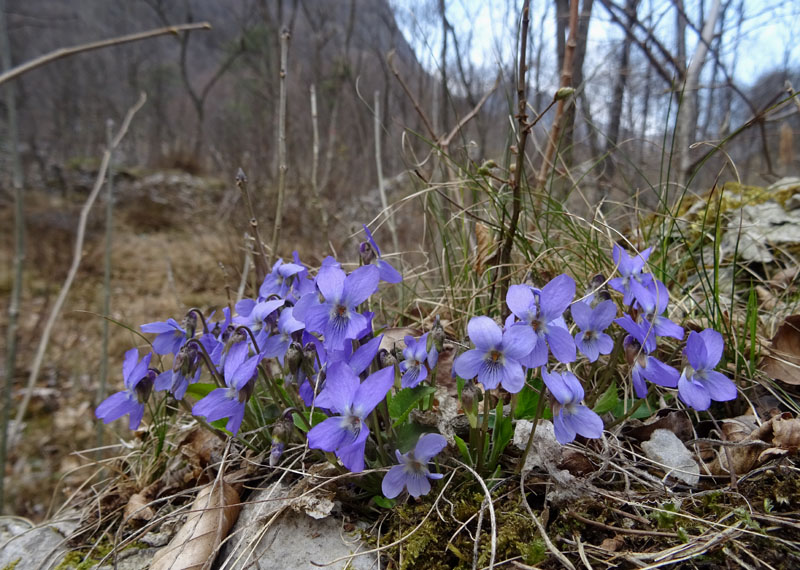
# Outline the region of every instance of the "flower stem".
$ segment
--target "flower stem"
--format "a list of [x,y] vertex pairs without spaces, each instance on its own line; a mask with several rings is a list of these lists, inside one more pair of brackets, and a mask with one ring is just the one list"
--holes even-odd
[[477,462],[476,469],[479,473],[482,470],[484,461],[484,448],[486,437],[488,431],[490,404],[490,394],[488,390],[484,394],[484,406],[482,424],[479,433],[479,437],[477,449],[477,456],[476,460]]
[[515,473],[520,473],[527,459],[535,436],[536,427],[544,409],[545,395],[545,390],[546,386],[543,384],[539,392],[539,398],[531,429],[530,435],[525,449],[515,470]]

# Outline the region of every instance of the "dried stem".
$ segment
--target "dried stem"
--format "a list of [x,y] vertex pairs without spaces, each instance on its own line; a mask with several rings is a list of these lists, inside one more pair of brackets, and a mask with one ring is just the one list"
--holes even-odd
[[176,34],[182,31],[199,30],[211,30],[211,25],[207,22],[201,22],[160,28],[152,30],[84,44],[68,48],[60,48],[0,74],[0,85],[38,67],[59,59],[80,53],[147,39],[168,34]]
[[[104,317],[102,324],[102,330],[100,376],[97,397],[97,403],[105,400],[108,371],[109,322],[111,295],[111,272],[113,237],[113,153],[109,151],[109,158],[108,173],[106,179],[106,231],[105,240],[104,263],[103,298],[102,313]],[[108,148],[112,149],[113,131],[113,121],[109,120],[106,125],[107,144]],[[97,446],[101,449],[103,441],[103,422],[97,422]]]
[[313,83],[310,87],[310,98],[313,140],[312,145],[312,165],[311,182],[314,202],[314,206],[319,212],[323,227],[323,233],[326,245],[329,241],[329,224],[327,211],[322,204],[318,179],[319,161],[319,146],[320,148],[316,90],[315,86]]
[[252,236],[258,250],[258,254],[255,258],[255,267],[257,284],[262,282],[267,273],[268,256],[264,248],[264,244],[260,236],[258,223],[255,212],[247,185],[247,176],[240,167],[236,176],[236,184],[242,194],[248,209],[248,214],[250,219],[249,224],[252,232]]
[[376,90],[374,93],[374,129],[375,147],[376,165],[379,191],[382,208],[385,214],[390,231],[395,252],[399,251],[398,241],[396,227],[388,205],[383,175],[382,164],[381,139],[381,121],[380,98],[380,91]]
[[279,169],[278,184],[278,192],[271,248],[271,255],[276,257],[281,229],[287,169],[286,144],[286,112],[287,90],[286,84],[288,53],[290,34],[289,30],[285,27],[281,33],[280,41],[281,55],[279,110],[278,141],[278,165]]
[[134,115],[139,111],[146,101],[146,96],[143,92],[134,106],[128,111],[122,124],[110,147],[104,152],[99,170],[92,190],[81,211],[77,231],[72,262],[68,274],[49,315],[42,333],[28,380],[23,400],[20,406],[13,426],[11,426],[9,441],[14,441],[17,429],[21,427],[37,379],[39,374],[52,330],[59,315],[77,273],[83,254],[83,248],[89,212],[103,185],[109,164],[112,151],[116,149],[127,132]]
[[420,117],[432,140],[438,139],[436,133],[430,121],[424,112],[408,86],[399,73],[394,63],[394,51],[391,51],[387,57],[387,62],[393,74],[400,84],[406,94],[412,103],[417,113]]

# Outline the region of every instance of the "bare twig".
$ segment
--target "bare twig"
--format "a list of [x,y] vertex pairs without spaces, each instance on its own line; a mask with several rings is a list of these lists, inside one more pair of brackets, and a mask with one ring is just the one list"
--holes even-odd
[[393,74],[398,81],[414,107],[417,113],[420,117],[432,140],[438,139],[436,133],[430,121],[416,99],[408,86],[401,76],[394,63],[394,49],[387,56],[387,62]]
[[281,229],[287,169],[286,144],[286,112],[287,90],[286,81],[288,53],[290,34],[288,29],[284,28],[281,33],[280,41],[281,55],[279,110],[278,143],[278,159],[279,169],[277,202],[270,255],[277,256],[277,251]]
[[207,22],[187,24],[166,27],[84,44],[68,48],[60,48],[9,70],[0,75],[0,85],[38,67],[59,59],[80,53],[133,42],[169,34],[176,34],[183,31],[198,30],[211,30],[211,25]]
[[11,428],[9,440],[13,442],[16,434],[15,430],[20,429],[31,398],[32,392],[39,374],[52,330],[59,315],[77,273],[83,254],[83,248],[88,217],[91,209],[103,185],[109,164],[112,151],[117,148],[127,131],[134,116],[146,102],[146,96],[143,92],[134,106],[128,111],[120,128],[110,147],[104,152],[94,185],[90,194],[81,210],[77,231],[72,262],[66,278],[45,324],[31,369],[23,399],[18,411],[14,424]]
[[[111,297],[111,273],[113,238],[113,152],[109,152],[109,161],[107,177],[106,210],[106,226],[104,262],[103,297],[102,313],[104,317],[102,324],[102,340],[99,387],[98,386],[97,402],[101,402],[105,399],[108,373],[109,322]],[[106,132],[108,149],[112,149],[113,133],[113,121],[109,120],[106,125]],[[103,442],[103,422],[97,422],[97,446],[101,449]]]
[[258,220],[256,216],[247,184],[247,177],[242,168],[239,168],[236,176],[236,184],[243,196],[246,205],[248,209],[249,223],[252,233],[252,237],[255,243],[255,249],[257,249],[258,255],[254,256],[255,262],[256,279],[259,284],[267,274],[267,267],[268,257],[264,248],[264,244],[260,236]]
[[452,140],[463,128],[468,122],[474,118],[491,95],[497,88],[500,82],[501,76],[498,74],[494,84],[483,96],[477,103],[470,112],[465,115],[451,131],[447,135],[442,137],[438,142],[441,147],[448,147]]
[[316,208],[319,212],[323,227],[323,232],[326,245],[329,240],[329,226],[327,210],[323,207],[320,193],[320,189],[318,180],[319,160],[319,134],[316,91],[315,86],[313,83],[310,87],[310,94],[312,129],[313,136],[312,149],[312,163],[311,182],[313,195]]

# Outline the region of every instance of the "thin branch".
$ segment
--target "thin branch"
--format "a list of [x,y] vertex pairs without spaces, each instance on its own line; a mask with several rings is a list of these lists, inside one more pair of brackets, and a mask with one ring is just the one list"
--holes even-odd
[[211,30],[211,25],[207,22],[177,25],[152,30],[84,44],[68,48],[60,48],[16,67],[0,75],[0,85],[27,72],[56,60],[85,52],[142,40],[169,34],[176,34],[183,31],[198,30]]
[[404,91],[412,103],[417,113],[420,117],[430,136],[434,141],[438,138],[431,123],[407,85],[400,75],[394,63],[394,49],[387,56],[387,62],[393,74],[400,83]]
[[282,218],[287,169],[286,144],[286,115],[287,93],[287,83],[286,79],[287,71],[288,51],[290,36],[289,30],[285,27],[281,33],[280,40],[281,64],[280,75],[279,108],[278,143],[278,165],[279,169],[277,201],[270,256],[277,256],[277,252],[282,223]]
[[475,105],[471,111],[461,119],[455,127],[447,135],[442,137],[437,143],[442,147],[448,147],[452,140],[465,125],[477,115],[482,107],[491,95],[497,88],[500,82],[501,75],[498,75],[494,84]]
[[142,93],[134,106],[128,111],[120,128],[110,147],[105,150],[95,182],[91,192],[81,210],[77,231],[72,262],[69,271],[47,320],[39,342],[22,402],[18,411],[14,425],[11,427],[9,441],[14,442],[15,430],[20,429],[49,343],[49,339],[76,275],[83,255],[84,240],[89,213],[103,185],[113,151],[117,148],[125,135],[135,114],[140,110],[147,100],[146,94]]

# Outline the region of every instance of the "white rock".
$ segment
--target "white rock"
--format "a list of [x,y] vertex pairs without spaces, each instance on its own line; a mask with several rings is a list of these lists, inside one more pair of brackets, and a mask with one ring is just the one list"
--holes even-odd
[[692,486],[696,485],[699,481],[699,467],[692,454],[672,431],[665,429],[655,429],[649,441],[642,442],[641,446],[647,457],[657,463],[671,476]]

